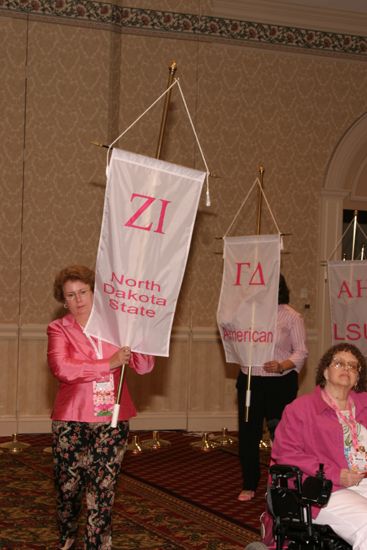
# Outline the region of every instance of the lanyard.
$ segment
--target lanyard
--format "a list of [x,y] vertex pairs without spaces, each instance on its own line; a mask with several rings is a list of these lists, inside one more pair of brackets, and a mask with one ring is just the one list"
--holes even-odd
[[347,401],[347,406],[349,415],[347,416],[340,410],[332,396],[322,389],[322,394],[323,398],[330,406],[334,410],[337,415],[338,419],[346,424],[349,428],[351,434],[353,447],[357,453],[359,448],[357,433],[357,424],[354,413],[353,414],[354,403],[351,397],[349,395]]
[[92,338],[84,332],[84,328],[80,325],[83,332],[92,346],[98,360],[103,358],[102,342],[100,338],[96,338],[97,344],[95,342]]
[[102,346],[102,342],[98,337],[97,342],[97,346],[93,339],[89,336],[87,336],[87,337],[91,344],[95,352],[97,359],[102,359],[103,357]]

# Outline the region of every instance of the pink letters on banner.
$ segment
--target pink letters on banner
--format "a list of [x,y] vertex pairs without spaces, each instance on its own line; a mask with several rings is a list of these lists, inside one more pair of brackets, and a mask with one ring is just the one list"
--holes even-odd
[[145,227],[134,224],[141,215],[146,210],[157,200],[161,201],[161,207],[159,219],[156,228],[153,232],[164,234],[163,227],[164,219],[166,211],[168,205],[171,201],[163,199],[157,199],[154,197],[140,194],[136,193],[132,193],[130,200],[131,203],[136,197],[146,199],[142,206],[134,213],[124,225],[124,226],[147,231],[151,231],[153,223],[152,221],[148,226]]
[[[167,306],[167,299],[159,295],[161,291],[161,285],[155,281],[147,279],[143,280],[138,280],[131,277],[127,277],[123,274],[118,277],[113,271],[110,280],[111,281],[103,283],[103,293],[109,297],[108,305],[112,310],[130,314],[138,315],[144,317],[155,317],[156,313],[156,308],[163,308]],[[154,309],[148,306],[156,306]]]
[[351,342],[358,346],[363,354],[367,356],[367,325],[366,318],[367,280],[366,276],[367,266],[366,261],[333,261],[328,263],[328,276],[331,319],[331,334],[333,343],[346,342]]
[[[265,284],[262,266],[260,262],[258,262],[257,266],[253,272],[251,272],[251,276],[249,280],[248,285],[260,285],[265,286]],[[242,266],[247,266],[250,271],[251,267],[251,262],[236,262],[235,265],[237,266],[236,275],[236,280],[234,284],[235,286],[239,286],[242,284],[241,280],[242,270]]]
[[133,351],[165,357],[169,355],[170,338],[174,315],[187,261],[197,210],[205,177],[204,172],[114,148],[110,158],[100,238],[97,257],[93,309],[85,330],[87,334],[118,346],[129,345]]
[[363,295],[363,290],[367,291],[367,286],[362,286],[362,280],[358,279],[355,281],[355,288],[348,282],[344,280],[341,284],[340,289],[337,295],[338,298],[344,297],[349,298],[363,298],[367,297],[367,293]]
[[243,365],[260,366],[273,357],[275,327],[276,329],[280,259],[280,235],[263,235],[228,237],[224,237],[224,260],[222,285],[217,314],[217,321],[227,362]]
[[335,341],[357,341],[361,339],[367,339],[367,324],[365,323],[362,324],[358,323],[349,323],[342,327],[335,322],[333,325],[333,336]]

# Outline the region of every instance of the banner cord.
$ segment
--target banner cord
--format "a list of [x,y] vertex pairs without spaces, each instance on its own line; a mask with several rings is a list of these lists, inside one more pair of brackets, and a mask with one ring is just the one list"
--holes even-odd
[[232,228],[236,221],[241,211],[253,189],[256,185],[258,185],[269,211],[275,226],[279,234],[281,234],[280,230],[272,211],[261,184],[259,178],[257,177],[254,181],[247,194],[240,206],[232,221],[224,235],[224,237],[226,237]]
[[[338,241],[335,247],[332,251],[327,260],[327,261],[331,261],[330,260],[335,253],[337,249],[340,245],[343,239],[351,227],[354,222],[353,218],[350,223],[348,225],[346,229]],[[360,226],[357,221],[356,225],[363,235],[366,240],[367,240],[367,236],[361,226]]]
[[106,171],[106,175],[108,175],[108,169],[110,153],[113,146],[119,140],[142,118],[170,91],[175,85],[178,85],[182,100],[192,129],[204,164],[206,169],[206,207],[211,205],[210,199],[209,188],[209,177],[210,173],[202,148],[194,125],[180,84],[179,79],[174,79],[173,83],[131,124],[113,141],[109,144],[107,152]]
[[180,84],[178,79],[176,80],[180,91],[182,99],[192,128],[196,141],[202,157],[202,159],[206,169],[206,206],[210,206],[209,183],[209,177],[210,173],[203,151],[199,139],[192,120],[183,92]]

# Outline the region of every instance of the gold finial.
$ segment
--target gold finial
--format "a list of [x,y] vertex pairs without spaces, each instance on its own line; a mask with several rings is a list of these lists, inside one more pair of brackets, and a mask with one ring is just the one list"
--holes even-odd
[[91,141],[90,143],[94,145],[102,148],[107,148],[108,150],[109,146],[108,145],[101,143],[100,143],[96,141]]
[[261,234],[261,228],[262,206],[262,190],[264,186],[264,171],[265,171],[264,167],[261,163],[259,166],[260,181],[260,185],[258,189],[258,198],[257,211],[256,230],[256,234]]
[[[156,158],[160,160],[162,149],[164,136],[166,127],[168,112],[168,107],[169,107],[172,90],[171,88],[167,93],[165,97],[164,105],[161,122],[156,153]],[[169,75],[167,85],[168,90],[172,84],[174,80],[174,76],[177,69],[177,65],[175,61],[172,61],[169,67]]]
[[176,73],[177,68],[177,64],[175,60],[173,60],[170,65],[169,68],[170,72],[174,75],[175,71]]

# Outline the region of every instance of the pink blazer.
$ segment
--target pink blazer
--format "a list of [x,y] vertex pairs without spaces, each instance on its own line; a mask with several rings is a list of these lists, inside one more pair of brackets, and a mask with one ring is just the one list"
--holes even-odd
[[[48,363],[53,375],[60,381],[51,417],[55,420],[86,422],[110,422],[111,416],[95,416],[93,402],[93,381],[101,382],[110,378],[109,358],[118,350],[117,346],[102,341],[102,359],[98,359],[94,348],[80,326],[70,313],[62,318],[54,321],[47,327],[48,341]],[[149,373],[154,367],[154,357],[142,354],[132,353],[129,366],[139,374]],[[127,420],[131,417],[136,415],[136,410],[130,396],[125,379],[123,386],[119,416],[119,420]],[[120,369],[113,370],[115,392],[116,394],[119,381]]]
[[[324,464],[325,476],[333,482],[333,491],[345,488],[340,483],[340,470],[349,466],[344,454],[344,440],[343,429],[333,409],[322,399],[320,386],[316,386],[312,393],[300,396],[285,408],[281,420],[276,428],[274,441],[272,447],[272,463],[294,465],[298,466],[305,475],[315,475],[320,463]],[[351,390],[351,395],[355,405],[357,422],[367,427],[367,392],[356,393]],[[318,514],[319,508],[313,507],[313,518]]]

